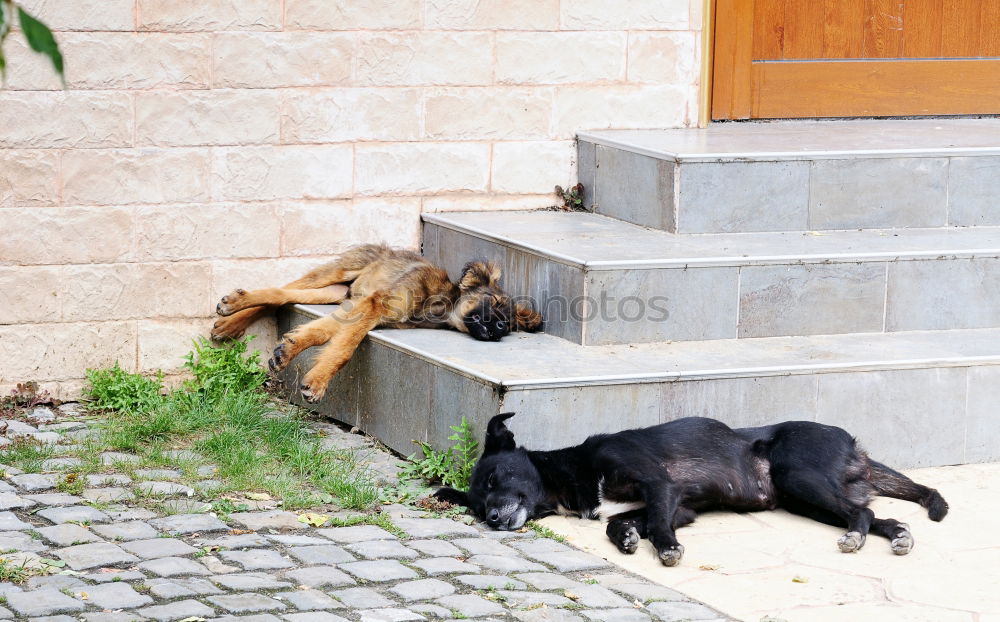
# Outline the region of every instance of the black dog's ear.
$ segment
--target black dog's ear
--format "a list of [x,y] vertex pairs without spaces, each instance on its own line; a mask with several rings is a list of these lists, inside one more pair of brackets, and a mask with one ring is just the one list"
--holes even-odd
[[501,270],[494,262],[470,262],[464,266],[459,282],[459,286],[460,290],[465,291],[473,289],[480,286],[490,286],[495,287],[499,285],[499,281],[501,277]]
[[507,428],[504,422],[516,414],[512,412],[498,414],[490,419],[487,430],[485,439],[483,456],[502,451],[507,451],[515,449],[516,445],[514,439],[513,433]]
[[467,493],[453,488],[445,487],[434,492],[432,496],[439,500],[456,505],[468,507],[469,505]]

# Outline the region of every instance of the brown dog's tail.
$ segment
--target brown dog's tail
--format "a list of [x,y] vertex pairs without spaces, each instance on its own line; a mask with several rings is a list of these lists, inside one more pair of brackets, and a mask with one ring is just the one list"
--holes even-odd
[[934,521],[941,521],[947,514],[949,506],[940,493],[936,490],[917,483],[906,476],[883,464],[869,458],[871,473],[870,481],[879,495],[900,499],[917,503],[927,509],[929,518]]

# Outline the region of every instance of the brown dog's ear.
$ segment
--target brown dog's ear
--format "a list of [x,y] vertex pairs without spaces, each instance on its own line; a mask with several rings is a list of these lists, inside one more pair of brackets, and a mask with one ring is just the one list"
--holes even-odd
[[481,286],[498,286],[501,276],[501,270],[498,265],[492,262],[470,262],[463,268],[459,284],[460,290],[465,291]]
[[483,456],[502,451],[509,451],[515,449],[516,445],[514,439],[513,433],[507,428],[504,422],[516,414],[512,412],[497,414],[489,422],[485,438]]
[[538,330],[542,327],[543,321],[541,314],[534,311],[529,307],[519,304],[515,304],[515,329],[519,331],[534,332]]
[[439,500],[456,505],[468,507],[469,505],[467,493],[450,487],[444,487],[434,492],[432,496]]

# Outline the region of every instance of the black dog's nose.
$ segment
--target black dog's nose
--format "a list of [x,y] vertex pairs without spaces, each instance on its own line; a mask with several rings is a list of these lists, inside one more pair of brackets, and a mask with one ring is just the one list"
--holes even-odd
[[493,525],[499,523],[499,519],[500,517],[498,509],[491,509],[488,514],[486,520],[488,524]]

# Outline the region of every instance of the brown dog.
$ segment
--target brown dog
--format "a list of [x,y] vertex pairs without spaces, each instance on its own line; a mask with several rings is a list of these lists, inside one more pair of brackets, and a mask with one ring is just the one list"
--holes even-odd
[[312,321],[285,334],[273,354],[268,366],[275,371],[283,370],[295,356],[310,347],[329,343],[317,357],[314,365],[305,376],[300,390],[308,401],[317,401],[322,398],[331,379],[348,361],[368,331],[378,327],[405,328],[449,328],[467,333],[479,340],[497,341],[513,330],[535,331],[543,324],[541,315],[522,305],[516,304],[499,287],[500,269],[492,263],[473,262],[465,266],[458,286],[451,282],[446,272],[413,252],[396,250],[380,245],[364,245],[349,250],[337,260],[314,270],[281,288],[247,291],[239,289],[223,297],[217,307],[217,313],[225,317],[216,322],[211,333],[214,339],[237,338],[269,308],[290,303],[317,304],[340,303],[340,307],[328,316]]

